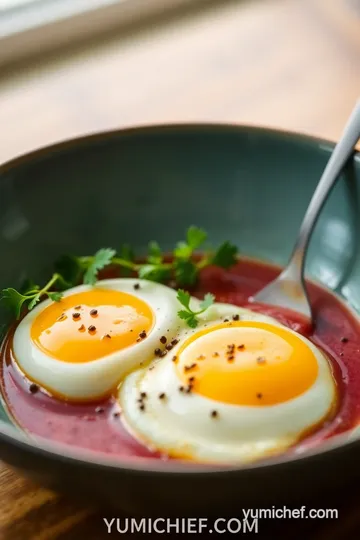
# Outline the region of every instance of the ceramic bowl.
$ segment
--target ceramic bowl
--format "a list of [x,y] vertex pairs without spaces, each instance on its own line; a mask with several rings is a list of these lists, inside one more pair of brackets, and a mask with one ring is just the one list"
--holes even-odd
[[[117,246],[127,241],[142,252],[150,239],[156,239],[166,250],[179,239],[190,224],[205,227],[214,243],[229,240],[237,244],[243,254],[281,265],[287,261],[304,212],[333,147],[331,143],[302,136],[264,129],[221,125],[183,125],[137,128],[93,135],[55,145],[21,157],[2,166],[0,170],[0,287],[18,286],[27,274],[42,281],[48,276],[54,260],[62,253],[91,253],[103,245]],[[357,477],[360,442],[356,436],[335,438],[299,458],[281,457],[244,467],[189,466],[180,462],[140,461],[133,465],[45,441],[33,441],[13,425],[3,406],[0,410],[0,458],[43,485],[82,496],[92,494],[102,503],[116,505],[128,513],[139,514],[193,513],[197,515],[242,506],[295,502],[336,492]],[[314,232],[307,261],[307,272],[310,277],[341,295],[356,311],[360,311],[360,154],[355,154],[326,204]],[[6,311],[0,306],[0,324],[7,325]]]

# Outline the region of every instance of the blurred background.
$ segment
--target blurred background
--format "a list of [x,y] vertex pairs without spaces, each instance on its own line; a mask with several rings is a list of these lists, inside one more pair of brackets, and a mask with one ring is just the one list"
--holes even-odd
[[85,133],[138,124],[173,122],[229,122],[255,124],[302,132],[336,140],[353,105],[360,93],[360,0],[26,0],[0,0],[0,162],[40,146]]

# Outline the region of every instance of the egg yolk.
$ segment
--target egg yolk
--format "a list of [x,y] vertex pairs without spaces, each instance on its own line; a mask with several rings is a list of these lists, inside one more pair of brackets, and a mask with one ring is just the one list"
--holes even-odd
[[178,351],[176,366],[179,377],[184,384],[191,386],[191,391],[211,399],[228,404],[250,406],[275,405],[299,396],[311,387],[315,381],[318,373],[318,364],[314,353],[300,337],[279,326],[259,322],[242,321],[222,324],[197,332],[186,341]]
[[34,321],[31,328],[31,337],[34,343],[46,354],[62,361],[74,363],[80,363],[92,361],[114,352],[121,350],[145,339],[153,327],[154,321],[154,315],[150,307],[142,300],[137,297],[127,293],[103,289],[96,289],[63,297],[61,301],[53,303],[41,312]]

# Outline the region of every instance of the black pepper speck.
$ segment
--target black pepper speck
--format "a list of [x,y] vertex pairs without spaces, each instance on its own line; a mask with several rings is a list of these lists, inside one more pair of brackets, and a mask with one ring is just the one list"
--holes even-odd
[[39,391],[39,387],[36,383],[32,383],[29,385],[29,389],[30,393],[34,394],[35,393]]

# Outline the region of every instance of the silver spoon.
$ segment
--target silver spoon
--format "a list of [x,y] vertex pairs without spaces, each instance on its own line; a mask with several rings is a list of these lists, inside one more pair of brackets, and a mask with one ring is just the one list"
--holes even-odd
[[337,144],[328,162],[304,216],[292,254],[286,267],[277,278],[253,296],[251,301],[280,306],[301,313],[312,320],[312,312],[304,280],[304,266],[310,237],[322,208],[328,196],[336,182],[342,169],[351,155],[360,137],[360,99],[351,114],[340,140]]

